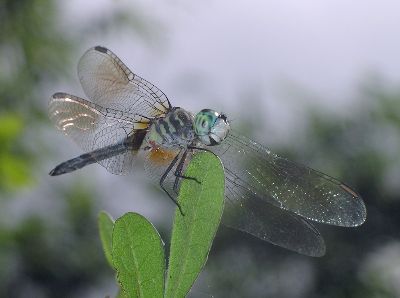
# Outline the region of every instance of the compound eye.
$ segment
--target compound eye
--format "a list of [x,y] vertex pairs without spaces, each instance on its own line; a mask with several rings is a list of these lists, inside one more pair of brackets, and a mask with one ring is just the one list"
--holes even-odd
[[208,146],[212,146],[220,144],[226,137],[229,131],[229,124],[225,115],[209,109],[202,110],[196,115],[194,123],[194,129],[197,136],[200,141],[204,144]]
[[211,129],[217,118],[218,117],[214,115],[214,113],[209,110],[202,110],[197,114],[195,118],[194,125],[195,132],[198,136],[202,136],[207,135],[210,133]]

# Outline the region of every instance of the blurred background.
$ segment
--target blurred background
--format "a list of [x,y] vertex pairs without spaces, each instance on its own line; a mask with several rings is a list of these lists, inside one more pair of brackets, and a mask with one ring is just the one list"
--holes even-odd
[[363,195],[368,211],[367,223],[358,228],[350,229],[318,225],[327,245],[327,255],[321,258],[305,257],[224,227],[219,230],[206,266],[189,297],[400,297],[400,38],[400,3],[394,0],[372,1],[311,1],[211,0],[201,1],[155,1],[100,0],[94,1],[0,0],[0,297],[96,297],[115,296],[118,291],[113,271],[108,268],[102,252],[96,225],[98,212],[106,209],[115,219],[128,211],[140,212],[156,225],[168,246],[174,205],[144,177],[140,167],[134,176],[121,177],[110,174],[97,164],[65,176],[51,177],[47,174],[56,164],[82,153],[77,146],[54,128],[46,116],[48,99],[54,92],[63,91],[84,97],[76,72],[78,60],[85,50],[94,45],[108,46],[135,72],[152,82],[167,94],[172,104],[194,111],[211,108],[225,112],[243,132],[281,154],[345,181]]

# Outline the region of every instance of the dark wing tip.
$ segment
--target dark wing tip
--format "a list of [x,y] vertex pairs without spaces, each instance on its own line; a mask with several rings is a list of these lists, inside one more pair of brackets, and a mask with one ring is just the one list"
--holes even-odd
[[104,53],[107,53],[108,49],[102,46],[96,46],[95,45],[94,50]]
[[56,99],[60,98],[64,98],[68,95],[66,93],[62,92],[57,92],[55,93],[50,97]]
[[354,197],[356,198],[360,198],[361,200],[361,196],[355,191],[347,185],[343,183],[341,183],[340,186],[341,188],[350,194]]

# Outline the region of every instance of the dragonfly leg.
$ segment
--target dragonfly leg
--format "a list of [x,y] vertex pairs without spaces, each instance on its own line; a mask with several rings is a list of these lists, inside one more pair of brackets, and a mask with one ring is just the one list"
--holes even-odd
[[176,178],[174,183],[174,187],[173,188],[176,193],[178,193],[178,190],[179,178],[183,179],[187,179],[196,181],[197,183],[201,184],[201,183],[197,178],[188,176],[182,175],[184,164],[187,158],[188,150],[185,150],[176,169],[174,174]]
[[[195,177],[190,177],[181,175],[185,159],[186,159],[188,150],[186,150],[175,172],[175,176],[179,178],[181,178],[193,180],[200,184],[202,183]],[[186,148],[193,150],[197,150],[202,151],[209,152],[218,157],[215,153],[205,148],[193,146],[189,146]],[[179,173],[178,171],[179,169]]]
[[180,212],[183,217],[184,215],[184,214],[181,207],[179,203],[168,191],[165,187],[164,184],[165,180],[170,172],[177,162],[179,158],[180,152],[179,152],[170,164],[164,173],[161,177],[159,184],[161,188],[169,197],[176,205],[179,209]]

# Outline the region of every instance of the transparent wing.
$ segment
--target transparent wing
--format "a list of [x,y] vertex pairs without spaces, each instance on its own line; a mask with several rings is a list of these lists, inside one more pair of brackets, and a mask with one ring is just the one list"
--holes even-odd
[[323,239],[319,232],[309,223],[304,219],[290,212],[270,204],[267,204],[251,192],[243,188],[236,187],[229,174],[226,173],[225,204],[222,221],[225,225],[248,233],[261,239],[305,255],[318,257],[325,254],[325,244]]
[[91,101],[102,106],[120,110],[129,114],[133,113],[140,114],[145,117],[151,118],[165,114],[171,107],[168,99],[164,93],[151,83],[130,71],[126,65],[112,52],[105,47],[97,46],[88,50],[81,58],[78,65],[78,74],[80,81],[85,93]]
[[[226,172],[225,206],[222,220],[225,225],[248,233],[263,240],[299,253],[312,256],[322,256],[325,252],[325,244],[319,232],[310,224],[305,220],[298,216],[292,213],[266,203],[253,195],[253,193],[244,188],[234,187],[234,183],[229,172]],[[174,151],[167,151],[165,152],[155,152],[148,154],[145,160],[145,169],[149,177],[158,185],[161,177],[166,171],[174,157],[178,154],[182,156],[184,152]],[[174,190],[174,184],[176,180],[174,173],[179,163],[179,159],[178,161],[165,178],[164,187],[176,200],[179,192]],[[186,167],[194,153],[189,153],[184,165]]]
[[[136,114],[127,114],[121,111],[109,108],[105,108],[99,105],[90,102],[78,97],[64,93],[56,93],[51,98],[49,104],[49,117],[56,127],[66,135],[70,137],[86,152],[87,152],[124,142],[129,136],[132,140],[137,132],[148,126],[148,120]],[[115,156],[110,155],[110,158],[98,162],[110,172],[116,174],[125,174],[132,171],[135,154],[135,150],[127,150],[126,152]]]
[[[307,167],[300,165],[278,156],[259,144],[232,131],[221,145],[208,148],[220,157],[226,170],[227,175],[230,180],[228,191],[232,193],[233,200],[235,205],[252,204],[248,202],[254,198],[267,202],[277,207],[285,209],[311,220],[323,223],[341,226],[357,226],[363,223],[366,217],[366,209],[361,197],[347,186],[336,179]],[[251,194],[246,196],[236,195],[244,192]]]

